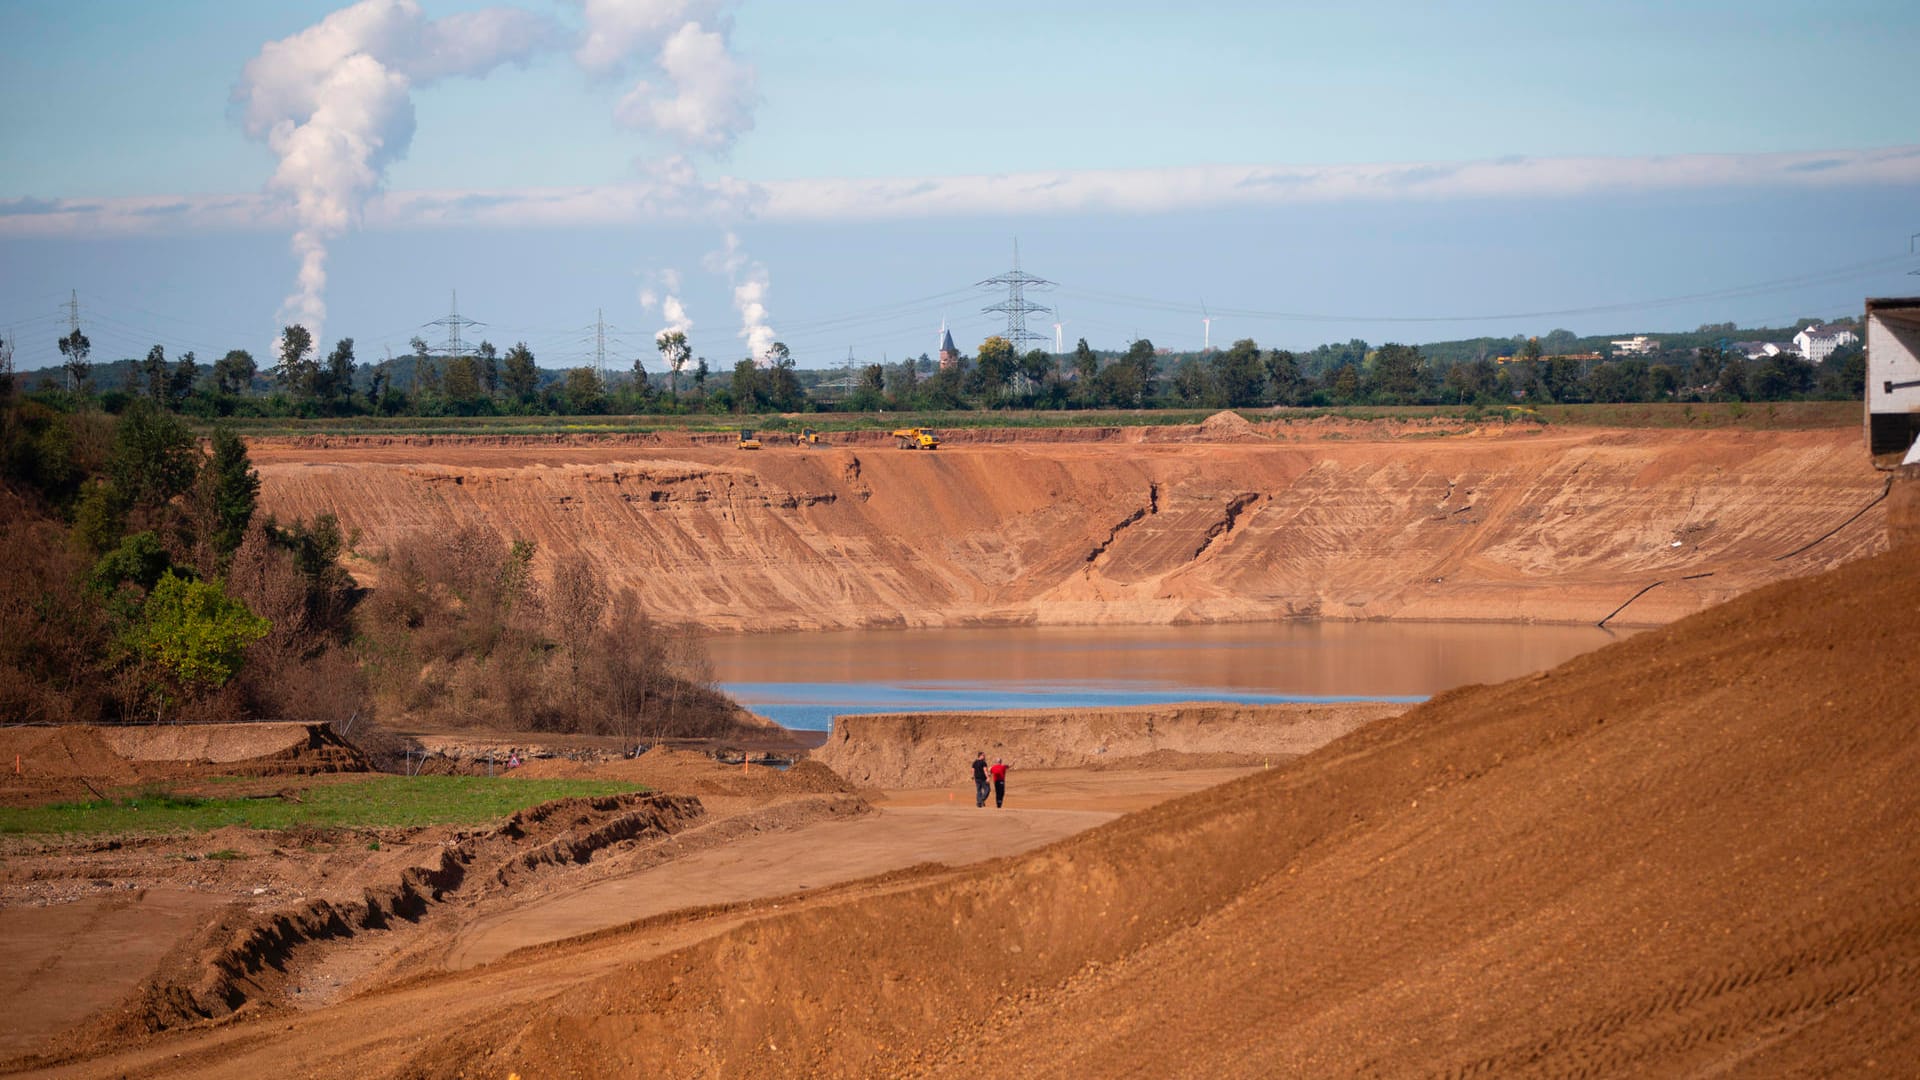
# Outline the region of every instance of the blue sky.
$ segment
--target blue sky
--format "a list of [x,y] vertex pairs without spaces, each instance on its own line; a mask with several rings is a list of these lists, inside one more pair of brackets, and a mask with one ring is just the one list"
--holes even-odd
[[[336,54],[298,35],[346,5],[326,3],[10,1],[0,14],[10,56],[0,81],[0,335],[13,327],[23,368],[51,361],[56,304],[77,289],[100,356],[144,353],[144,339],[201,352],[265,348],[282,320],[315,321],[374,356],[444,311],[451,289],[497,342],[527,338],[549,367],[583,360],[578,331],[603,309],[625,356],[650,354],[654,330],[687,323],[697,351],[725,365],[772,334],[813,366],[927,350],[943,316],[968,346],[995,328],[971,283],[1006,268],[1016,234],[1028,269],[1055,280],[1065,337],[1117,348],[1137,334],[1177,348],[1200,344],[1200,304],[1223,310],[1213,337],[1300,347],[1331,339],[1428,340],[1482,333],[1607,332],[1848,313],[1864,295],[1920,291],[1907,241],[1920,227],[1920,152],[1910,106],[1920,99],[1920,8],[1907,3],[1348,4],[1085,3],[930,5],[693,0],[527,0],[497,21],[477,2],[402,3]],[[326,92],[349,104],[346,134],[375,137],[364,175],[313,160]],[[358,49],[389,82],[324,83]],[[305,150],[270,147],[274,123],[317,129]]]

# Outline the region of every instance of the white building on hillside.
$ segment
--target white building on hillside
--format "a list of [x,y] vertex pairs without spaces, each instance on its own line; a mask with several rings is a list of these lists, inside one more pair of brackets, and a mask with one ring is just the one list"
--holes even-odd
[[1811,324],[1794,336],[1793,340],[1795,351],[1803,358],[1814,363],[1820,363],[1842,346],[1859,342],[1859,336],[1851,330],[1844,327],[1822,324]]
[[1750,341],[1752,342],[1734,342],[1731,348],[1741,353],[1750,361],[1757,361],[1779,355],[1786,350],[1780,345],[1769,342]]
[[1649,355],[1659,350],[1661,345],[1659,340],[1650,339],[1644,335],[1637,335],[1628,339],[1610,341],[1612,351],[1617,355]]

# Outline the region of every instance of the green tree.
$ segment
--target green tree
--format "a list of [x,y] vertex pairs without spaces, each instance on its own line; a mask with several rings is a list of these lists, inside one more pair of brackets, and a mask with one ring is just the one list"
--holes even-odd
[[1098,372],[1099,364],[1097,355],[1091,348],[1087,340],[1083,337],[1078,340],[1073,354],[1072,367],[1079,381],[1089,386]]
[[1229,407],[1238,408],[1250,408],[1258,405],[1266,389],[1267,370],[1257,345],[1252,339],[1239,339],[1225,352],[1216,353],[1212,359],[1214,381]]
[[356,368],[353,338],[347,337],[339,340],[331,351],[324,369],[318,369],[312,377],[313,394],[325,402],[334,403],[350,401],[353,394],[354,377]]
[[1358,365],[1349,363],[1338,368],[1331,382],[1331,393],[1335,400],[1342,404],[1351,404],[1357,401],[1362,391],[1362,384]]
[[1765,358],[1756,364],[1751,374],[1750,386],[1754,401],[1781,401],[1804,396],[1813,389],[1816,371],[1809,362],[1792,353],[1783,353]]
[[569,411],[578,415],[599,413],[604,406],[605,388],[599,373],[589,365],[570,369],[565,378],[563,394]]
[[257,368],[254,358],[246,350],[231,350],[213,365],[213,376],[218,392],[228,395],[240,395],[249,389]]
[[656,338],[656,346],[669,372],[669,389],[674,399],[678,398],[678,378],[692,356],[685,332],[676,330],[660,333]]
[[968,389],[982,395],[987,402],[996,401],[1003,393],[1017,365],[1015,347],[1005,338],[994,334],[981,343],[967,381]]
[[295,324],[283,328],[279,351],[279,362],[275,370],[275,376],[282,386],[298,396],[308,397],[313,394],[315,380],[319,370],[318,364],[313,355],[314,344],[310,333],[303,325]]
[[1823,396],[1839,400],[1859,400],[1863,398],[1866,370],[1864,350],[1859,344],[1850,344],[1837,349],[1826,358],[1819,367],[1818,376],[1819,389]]
[[194,351],[186,351],[178,360],[170,377],[167,394],[169,407],[177,410],[192,396],[200,375],[200,371]]
[[136,400],[129,406],[117,425],[114,448],[106,467],[114,489],[134,507],[158,507],[190,489],[198,470],[200,457],[196,440],[179,418],[144,400]]
[[1189,356],[1178,365],[1173,378],[1175,395],[1184,406],[1195,406],[1212,404],[1215,381],[1207,369],[1198,359]]
[[156,664],[173,687],[187,696],[225,685],[242,666],[246,647],[268,633],[271,624],[251,612],[243,602],[228,596],[220,582],[191,580],[167,571],[157,581],[142,607],[133,638],[137,648]]
[[1721,366],[1713,390],[1714,395],[1721,400],[1732,401],[1748,401],[1750,395],[1747,366],[1743,359],[1736,355],[1729,355]]
[[498,392],[500,385],[500,358],[496,347],[489,341],[483,340],[477,348],[475,353],[480,381],[486,393],[490,396]]
[[1276,349],[1269,352],[1267,358],[1267,378],[1269,390],[1275,402],[1282,405],[1298,405],[1304,400],[1306,391],[1305,380],[1298,357],[1290,350]]
[[483,378],[477,358],[470,356],[462,355],[449,358],[446,363],[442,385],[445,395],[451,402],[469,405],[482,395]]
[[90,380],[91,366],[89,359],[91,346],[88,338],[76,328],[68,335],[58,339],[58,348],[63,357],[63,367],[67,375],[69,390],[77,395],[85,390]]
[[252,466],[243,439],[222,425],[214,429],[212,437],[212,457],[203,470],[203,482],[207,487],[207,501],[213,521],[213,534],[210,538],[216,551],[223,557],[232,554],[242,542],[255,510],[260,481]]
[[1025,385],[1027,394],[1031,396],[1039,392],[1041,388],[1049,382],[1055,371],[1055,359],[1053,354],[1041,349],[1032,349],[1021,358],[1019,366],[1019,374]]
[[168,397],[169,377],[164,348],[160,345],[154,345],[149,350],[144,361],[140,364],[140,369],[145,379],[145,388],[148,398],[156,404],[164,406]]
[[1142,338],[1133,342],[1115,366],[1127,368],[1129,373],[1118,380],[1119,393],[1113,403],[1124,407],[1134,408],[1150,406],[1153,395],[1153,385],[1158,373],[1157,350],[1150,340]]
[[733,410],[737,413],[757,412],[769,398],[763,374],[754,360],[748,357],[735,363],[729,388],[732,399]]
[[171,557],[155,533],[149,530],[124,537],[116,547],[97,561],[90,574],[90,584],[102,594],[113,594],[123,585],[135,585],[143,592],[151,591],[163,576],[173,569]]
[[804,392],[795,373],[796,362],[783,342],[775,342],[768,352],[769,365],[763,375],[769,401],[777,410],[785,412],[801,411],[806,405]]
[[538,385],[538,371],[533,354],[524,342],[518,342],[505,354],[503,381],[509,392],[515,399],[523,403],[531,400]]
[[1421,386],[1420,368],[1421,358],[1418,348],[1392,343],[1383,346],[1376,352],[1367,388],[1368,392],[1376,402],[1387,404],[1412,404],[1418,402]]
[[878,363],[866,365],[861,369],[855,388],[845,403],[846,410],[855,412],[876,411],[884,406],[886,381],[884,366]]

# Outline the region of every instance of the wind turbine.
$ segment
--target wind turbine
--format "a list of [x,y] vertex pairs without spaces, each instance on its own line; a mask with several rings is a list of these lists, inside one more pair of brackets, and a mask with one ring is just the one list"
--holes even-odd
[[1055,355],[1063,354],[1063,331],[1067,323],[1057,306],[1054,311],[1057,320],[1052,324],[1055,332],[1056,347]]
[[1203,314],[1203,353],[1210,352],[1210,334],[1211,318],[1203,299],[1201,303]]

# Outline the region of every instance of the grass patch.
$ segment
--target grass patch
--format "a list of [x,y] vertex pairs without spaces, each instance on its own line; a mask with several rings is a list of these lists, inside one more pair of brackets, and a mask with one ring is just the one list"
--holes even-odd
[[639,785],[614,781],[562,780],[527,780],[499,777],[412,777],[380,776],[358,781],[314,786],[304,791],[299,803],[278,799],[199,798],[155,791],[123,798],[25,808],[0,808],[0,833],[65,834],[202,831],[235,825],[258,829],[406,827],[439,824],[478,825],[555,798],[596,796],[646,790]]

